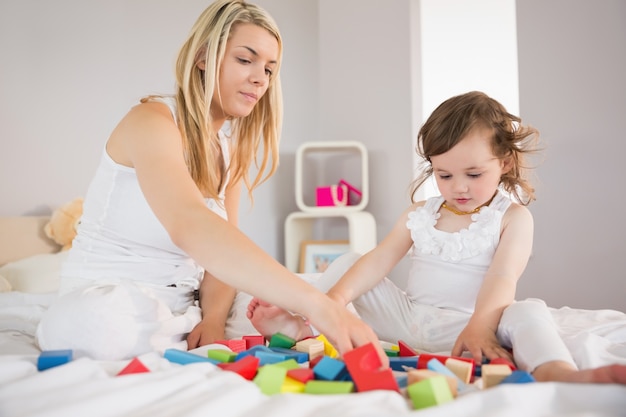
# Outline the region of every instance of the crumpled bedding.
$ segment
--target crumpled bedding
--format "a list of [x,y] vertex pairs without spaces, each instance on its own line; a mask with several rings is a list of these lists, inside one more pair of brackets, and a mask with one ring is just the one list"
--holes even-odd
[[[54,294],[0,293],[0,417],[27,416],[201,416],[212,415],[250,417],[318,417],[322,415],[337,416],[455,416],[459,417],[558,416],[626,416],[626,386],[550,383],[508,384],[484,390],[469,392],[446,404],[415,411],[405,396],[392,391],[377,391],[339,395],[282,394],[270,396],[264,395],[255,384],[231,372],[223,371],[209,363],[182,365],[171,363],[155,352],[138,357],[151,371],[146,373],[115,376],[129,361],[98,361],[87,358],[76,359],[67,364],[39,372],[36,365],[39,351],[34,343],[34,329]],[[626,345],[618,342],[626,339],[624,314],[610,310],[590,311],[563,308],[555,312],[555,318],[563,329],[566,342],[590,367],[617,361],[626,364]],[[592,327],[596,332],[567,338],[583,327]]]

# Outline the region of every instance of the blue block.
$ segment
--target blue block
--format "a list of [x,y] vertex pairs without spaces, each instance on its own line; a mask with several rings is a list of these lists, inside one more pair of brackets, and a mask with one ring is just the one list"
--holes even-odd
[[432,359],[428,361],[427,366],[428,369],[444,375],[453,377],[458,380],[458,377],[449,369],[437,359]]
[[237,361],[247,356],[256,356],[257,351],[258,352],[264,352],[271,353],[272,351],[269,347],[262,345],[255,345],[248,349],[237,354],[235,361]]
[[474,376],[477,377],[481,377],[482,375],[482,364],[487,364],[491,361],[488,358],[484,357],[483,357],[481,363],[476,363],[474,369]]
[[500,382],[503,383],[526,383],[535,382],[535,378],[530,374],[528,372],[519,370],[515,370],[509,375]]
[[260,351],[255,352],[254,356],[260,360],[259,366],[262,366],[282,362],[291,359],[287,355],[280,353],[271,351],[267,352],[259,350]]
[[406,388],[408,384],[408,377],[406,373],[399,375],[394,375],[395,378],[399,388]]
[[208,362],[214,364],[220,363],[219,361],[211,359],[207,357],[203,357],[189,352],[176,349],[167,349],[164,353],[164,358],[170,361],[170,362],[185,365],[192,363],[204,362]]
[[344,362],[330,357],[325,355],[315,366],[313,369],[316,379],[332,381],[334,380],[339,381],[343,380],[343,379],[348,372]]
[[427,364],[427,368],[432,371],[439,373],[443,375],[451,377],[457,380],[459,392],[465,390],[467,386],[460,378],[442,363],[438,359],[432,358],[434,359],[429,360]]
[[404,366],[412,368],[417,368],[418,356],[408,356],[402,357],[389,357],[390,368],[395,371],[405,371]]
[[43,351],[38,358],[37,365],[38,370],[41,371],[54,367],[65,364],[71,361],[73,356],[73,351],[68,349],[69,350],[51,350]]
[[280,347],[269,347],[270,350],[277,353],[283,354],[289,357],[294,359],[298,363],[303,363],[309,361],[309,354],[305,352],[301,352],[291,349],[284,348]]

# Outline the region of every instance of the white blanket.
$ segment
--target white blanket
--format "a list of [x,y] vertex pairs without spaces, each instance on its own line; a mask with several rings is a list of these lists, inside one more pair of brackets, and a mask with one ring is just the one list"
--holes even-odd
[[[415,411],[405,396],[391,391],[379,391],[341,395],[282,394],[271,396],[263,395],[255,384],[231,372],[221,370],[208,362],[183,366],[171,363],[156,353],[149,353],[138,358],[152,371],[147,373],[115,376],[129,361],[102,362],[84,358],[41,372],[35,367],[39,351],[34,344],[34,329],[53,296],[12,292],[0,294],[0,417],[27,416],[221,416],[261,417],[378,416],[465,416],[469,417],[506,416],[626,416],[626,387],[614,385],[568,384],[556,383],[509,384],[464,394],[448,404]],[[626,345],[611,342],[611,338],[622,337],[626,329],[622,314],[606,310],[591,314],[575,309],[560,309],[556,316],[559,323],[572,330],[591,325],[603,335],[588,340],[566,339],[571,350],[586,345],[582,354],[592,365],[615,359],[626,362]]]

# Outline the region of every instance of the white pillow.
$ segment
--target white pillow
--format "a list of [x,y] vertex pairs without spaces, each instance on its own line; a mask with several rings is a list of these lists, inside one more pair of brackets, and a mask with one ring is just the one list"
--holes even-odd
[[61,265],[67,256],[68,251],[50,254],[39,254],[8,263],[0,267],[0,282],[7,283],[10,285],[10,290],[31,293],[46,293],[58,291],[60,284],[60,277]]

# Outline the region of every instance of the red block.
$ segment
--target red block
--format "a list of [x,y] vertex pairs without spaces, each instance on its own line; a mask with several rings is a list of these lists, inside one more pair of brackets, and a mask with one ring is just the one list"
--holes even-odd
[[382,363],[373,344],[369,343],[344,354],[344,361],[352,379],[356,387],[358,392],[381,389],[399,391],[399,387],[390,367],[381,371]]
[[246,346],[247,344],[246,340],[241,339],[237,340],[238,339],[233,339],[231,340],[221,340],[214,342],[217,343],[222,344],[228,347],[234,352],[238,353],[247,350]]
[[291,369],[287,371],[287,376],[303,383],[305,383],[310,380],[314,379],[314,371],[310,368],[299,368],[295,369]]
[[314,368],[317,363],[325,356],[323,355],[319,355],[309,361],[309,368]]
[[398,341],[399,349],[399,356],[402,357],[418,356],[418,353],[406,343],[404,341],[400,340]]
[[128,374],[142,373],[149,372],[151,371],[137,358],[133,358],[127,365],[127,366],[122,369],[117,375],[118,376]]
[[512,371],[513,371],[517,370],[516,366],[506,358],[495,358],[491,360],[490,360],[489,364],[501,364],[508,365],[511,370]]
[[265,345],[265,340],[264,336],[260,335],[246,335],[248,336],[243,336],[242,339],[246,342],[246,346],[245,350],[247,350],[254,346],[259,345]]
[[220,363],[216,365],[223,370],[231,371],[236,373],[240,375],[246,379],[251,380],[256,376],[260,363],[260,359],[252,355],[248,355],[239,360],[235,362],[225,363]]

